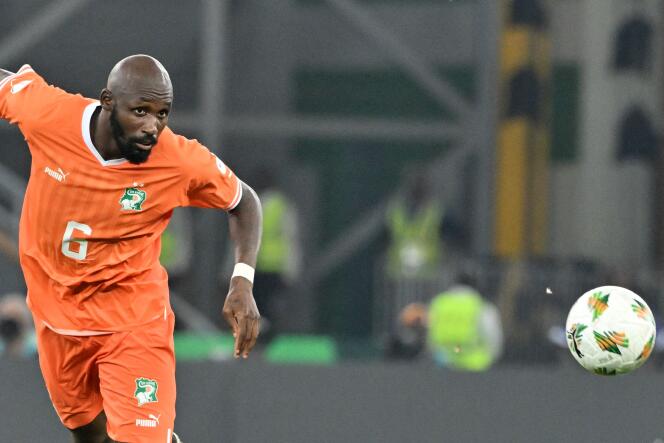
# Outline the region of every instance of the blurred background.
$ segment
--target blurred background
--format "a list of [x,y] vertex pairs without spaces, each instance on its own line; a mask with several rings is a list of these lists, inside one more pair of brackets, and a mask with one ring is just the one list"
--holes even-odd
[[[664,157],[662,150],[664,2],[657,0],[200,0],[179,1],[3,0],[0,4],[0,67],[16,72],[26,62],[53,85],[96,98],[115,62],[132,53],[147,53],[159,59],[171,74],[176,98],[169,125],[177,132],[202,141],[260,193],[264,208],[264,236],[254,293],[265,322],[255,355],[247,362],[231,361],[232,340],[219,315],[232,267],[224,214],[209,210],[179,209],[163,239],[162,263],[169,269],[173,306],[177,316],[178,428],[184,441],[212,442],[659,441],[664,435],[658,414],[662,359],[659,347],[638,373],[616,379],[588,375],[571,359],[565,340],[565,318],[572,303],[587,290],[608,284],[628,287],[642,296],[660,321],[664,256]],[[30,155],[18,129],[0,121],[0,295],[0,328],[4,358],[0,360],[0,436],[9,441],[68,441],[49,404],[37,366],[29,319],[20,303],[26,290],[17,260],[16,239],[22,198],[30,169]],[[619,412],[621,420],[605,420],[606,412]]]

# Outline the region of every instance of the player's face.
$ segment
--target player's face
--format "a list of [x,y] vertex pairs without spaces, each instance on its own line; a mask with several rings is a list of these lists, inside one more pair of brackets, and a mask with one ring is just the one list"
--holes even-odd
[[111,112],[110,121],[113,135],[123,157],[132,163],[137,164],[146,162],[161,133],[167,124],[171,105],[170,97],[153,97],[131,97],[117,101]]

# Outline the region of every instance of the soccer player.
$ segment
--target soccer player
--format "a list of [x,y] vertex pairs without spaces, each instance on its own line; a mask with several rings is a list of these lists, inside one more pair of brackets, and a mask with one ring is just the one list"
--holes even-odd
[[257,195],[201,143],[174,134],[167,125],[174,98],[169,75],[160,62],[147,55],[133,55],[118,62],[109,74],[107,85],[101,92],[99,101],[72,94],[50,85],[26,64],[15,73],[0,70],[0,117],[18,125],[28,144],[33,162],[21,216],[19,241],[20,259],[28,289],[27,301],[35,322],[40,365],[50,398],[64,426],[71,430],[75,442],[171,442],[175,414],[175,367],[173,338],[174,316],[169,302],[166,272],[159,262],[161,236],[175,207],[191,206],[218,208],[228,212],[230,236],[234,243],[236,264],[222,311],[235,336],[235,358],[246,358],[257,340],[260,316],[252,294],[253,275],[261,234],[261,209]]

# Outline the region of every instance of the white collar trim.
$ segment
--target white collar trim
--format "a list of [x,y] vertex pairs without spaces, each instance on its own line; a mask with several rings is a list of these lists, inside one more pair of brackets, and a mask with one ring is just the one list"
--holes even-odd
[[92,116],[97,107],[101,105],[99,101],[96,101],[89,104],[84,110],[82,118],[82,136],[85,144],[90,151],[102,166],[112,166],[122,164],[128,161],[124,158],[105,160],[94,145],[91,138],[90,129],[90,124]]

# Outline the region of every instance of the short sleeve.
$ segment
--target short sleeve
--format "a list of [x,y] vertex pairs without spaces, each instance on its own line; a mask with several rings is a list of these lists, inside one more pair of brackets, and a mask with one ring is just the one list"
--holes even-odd
[[36,121],[52,112],[54,103],[67,92],[49,85],[28,65],[24,65],[19,71],[0,82],[0,118],[7,120],[13,124],[25,125],[32,121]]
[[201,144],[194,140],[188,140],[187,147],[187,168],[189,175],[187,194],[188,206],[222,209],[228,211],[234,209],[242,199],[242,189],[241,182],[231,169],[226,166],[223,161]]

